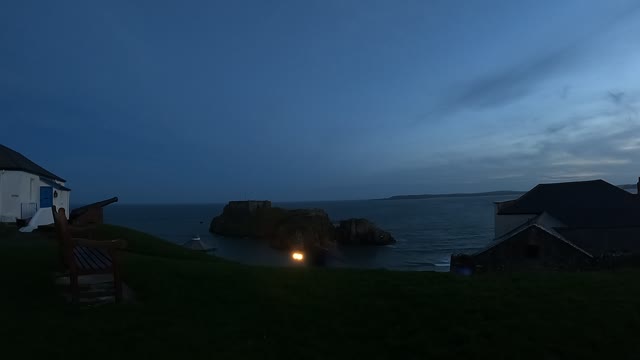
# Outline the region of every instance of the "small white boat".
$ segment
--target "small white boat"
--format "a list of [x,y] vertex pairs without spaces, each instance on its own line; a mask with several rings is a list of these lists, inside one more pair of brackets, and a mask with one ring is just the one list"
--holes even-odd
[[192,250],[201,251],[212,251],[216,250],[215,248],[211,247],[208,246],[203,243],[200,238],[199,235],[194,235],[191,240],[190,240],[183,244],[184,247]]

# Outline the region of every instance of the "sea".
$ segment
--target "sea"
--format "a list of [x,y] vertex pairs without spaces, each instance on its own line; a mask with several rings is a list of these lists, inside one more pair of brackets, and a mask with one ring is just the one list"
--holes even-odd
[[[471,253],[483,248],[494,238],[494,202],[514,199],[515,195],[398,200],[376,200],[276,203],[272,205],[290,209],[299,208],[320,208],[326,210],[333,222],[349,218],[366,218],[393,235],[398,242],[387,246],[340,246],[329,257],[326,267],[375,268],[416,271],[448,271],[451,253]],[[105,222],[128,227],[151,234],[175,244],[184,244],[196,235],[213,250],[209,252],[223,258],[246,264],[268,266],[301,266],[292,260],[288,253],[270,248],[265,240],[246,238],[227,238],[211,234],[208,230],[212,218],[222,212],[224,204],[182,204],[150,205],[116,204],[105,207]]]

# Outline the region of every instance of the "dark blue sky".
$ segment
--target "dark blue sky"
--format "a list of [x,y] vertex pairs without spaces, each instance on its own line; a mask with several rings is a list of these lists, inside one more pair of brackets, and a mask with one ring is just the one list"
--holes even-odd
[[616,183],[633,183],[640,174],[640,8],[634,0],[582,1],[344,1],[152,1],[7,1],[0,4],[0,141],[68,180],[76,203],[118,195],[123,202],[207,202],[246,198],[288,200],[369,198],[409,193],[526,189],[539,182],[600,178]]

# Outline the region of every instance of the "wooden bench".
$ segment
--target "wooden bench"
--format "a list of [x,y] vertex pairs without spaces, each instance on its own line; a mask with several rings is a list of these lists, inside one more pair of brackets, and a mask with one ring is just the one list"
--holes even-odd
[[76,304],[79,300],[79,286],[78,277],[82,275],[101,274],[112,274],[113,278],[114,290],[116,302],[121,302],[123,297],[123,292],[119,266],[119,252],[126,247],[126,242],[120,239],[114,240],[102,240],[102,241],[78,238],[72,237],[72,231],[83,230],[69,226],[66,216],[65,210],[61,207],[58,211],[55,206],[52,209],[57,238],[59,244],[61,261],[65,269],[69,275],[72,300]]

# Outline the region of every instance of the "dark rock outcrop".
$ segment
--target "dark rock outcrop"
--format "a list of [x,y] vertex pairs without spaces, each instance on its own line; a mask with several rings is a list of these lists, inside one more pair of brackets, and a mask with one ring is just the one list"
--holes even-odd
[[320,249],[326,249],[334,243],[334,228],[326,212],[319,209],[306,209],[288,210],[271,206],[269,201],[235,201],[225,206],[223,213],[212,220],[210,227],[212,233],[230,237],[251,237],[268,239],[272,247],[287,250],[294,249],[303,250],[308,253]]
[[386,245],[395,243],[395,239],[391,235],[391,234],[377,227],[376,225],[365,219],[347,219],[340,222],[336,230],[336,241],[342,244],[355,245]]
[[277,216],[279,212],[277,208],[271,208],[271,201],[231,201],[225,206],[221,215],[214,217],[210,225],[210,232],[231,237],[267,237],[274,231],[268,227],[271,222],[277,222],[277,218],[270,222],[269,218]]
[[272,247],[284,249],[301,249],[307,252],[330,248],[334,243],[334,228],[326,212],[319,209],[288,210],[284,218],[277,224],[274,235],[271,238],[270,243]]
[[323,209],[304,209],[288,210],[271,206],[271,201],[232,201],[225,206],[222,214],[214,218],[210,225],[210,231],[216,234],[229,237],[247,237],[267,239],[272,247],[285,250],[302,250],[314,262],[322,263],[327,255],[334,247],[336,242],[351,245],[387,245],[395,242],[394,238],[387,232],[380,229],[366,219],[352,219],[341,221],[336,229]]

